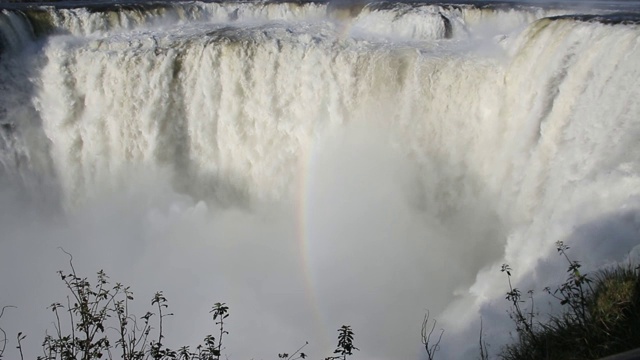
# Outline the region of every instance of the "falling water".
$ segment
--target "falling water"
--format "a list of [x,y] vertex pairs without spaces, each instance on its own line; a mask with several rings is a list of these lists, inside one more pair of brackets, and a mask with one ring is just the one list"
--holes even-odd
[[640,65],[639,18],[627,9],[621,16],[616,8],[378,3],[373,4],[168,2],[153,4],[13,7],[0,12],[0,224],[0,282],[4,291],[0,304],[22,304],[8,319],[10,325],[28,327],[36,340],[49,323],[44,307],[60,295],[54,272],[67,261],[55,248],[62,245],[88,273],[103,267],[115,280],[133,284],[142,298],[164,288],[176,313],[167,336],[181,343],[195,342],[208,331],[207,310],[214,301],[226,301],[233,311],[227,348],[231,358],[270,357],[310,340],[313,355],[330,354],[336,329],[345,322],[353,326],[360,351],[354,358],[419,358],[422,314],[428,309],[448,331],[442,351],[452,358],[475,355],[475,345],[480,316],[491,321],[488,338],[498,349],[510,327],[499,264],[510,263],[519,285],[539,290],[562,280],[562,264],[553,253],[553,242],[564,240],[589,269],[625,260],[638,246],[640,170]]

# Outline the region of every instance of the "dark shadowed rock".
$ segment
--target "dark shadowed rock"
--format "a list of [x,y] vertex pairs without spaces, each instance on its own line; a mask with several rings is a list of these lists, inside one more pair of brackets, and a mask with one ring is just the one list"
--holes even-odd
[[630,351],[610,356],[600,359],[603,360],[640,360],[640,349],[636,349]]

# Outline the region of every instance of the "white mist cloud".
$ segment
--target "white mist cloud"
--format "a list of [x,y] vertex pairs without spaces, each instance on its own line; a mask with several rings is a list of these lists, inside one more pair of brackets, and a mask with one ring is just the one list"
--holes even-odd
[[[73,254],[77,271],[91,279],[96,270],[104,269],[113,281],[131,285],[136,297],[135,309],[142,315],[149,308],[154,291],[163,290],[175,315],[165,322],[168,345],[194,344],[215,329],[208,312],[215,301],[226,302],[230,308],[225,350],[231,358],[274,357],[279,352],[292,351],[308,340],[307,352],[316,356],[328,356],[335,345],[336,331],[344,323],[352,326],[356,334],[356,344],[361,350],[353,359],[415,358],[421,355],[420,328],[423,313],[429,309],[432,315],[444,310],[458,288],[472,284],[476,272],[486,264],[472,243],[490,245],[482,257],[496,259],[501,245],[488,241],[496,223],[484,223],[484,212],[469,213],[469,209],[444,219],[434,204],[425,204],[419,166],[397,151],[379,130],[355,126],[340,130],[321,141],[311,164],[303,210],[294,198],[269,203],[257,202],[247,207],[223,207],[174,192],[165,174],[138,176],[132,173],[126,186],[109,190],[101,188],[66,212],[2,224],[5,230],[0,257],[3,291],[2,304],[19,304],[1,323],[10,332],[23,331],[30,335],[25,344],[29,354],[36,354],[44,329],[51,329],[52,313],[44,308],[54,301],[64,302],[63,285],[54,272],[68,269],[66,256],[56,248],[61,247]],[[306,222],[306,254],[299,231],[302,209]],[[2,210],[27,211],[16,202],[5,202]]]

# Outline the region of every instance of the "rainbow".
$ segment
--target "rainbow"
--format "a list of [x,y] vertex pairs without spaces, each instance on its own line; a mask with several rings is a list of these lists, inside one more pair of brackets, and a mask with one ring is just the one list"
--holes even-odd
[[329,336],[329,326],[322,315],[322,312],[318,302],[315,283],[318,284],[317,273],[312,272],[312,257],[311,243],[321,240],[315,234],[310,224],[312,205],[309,194],[312,190],[310,181],[313,177],[314,162],[317,160],[317,150],[312,144],[308,144],[306,147],[302,147],[301,155],[299,158],[299,171],[296,201],[297,227],[296,236],[298,248],[301,270],[304,276],[305,290],[306,297],[313,314],[314,333],[322,335],[318,338],[320,348],[326,351],[332,351],[331,347],[332,341]]

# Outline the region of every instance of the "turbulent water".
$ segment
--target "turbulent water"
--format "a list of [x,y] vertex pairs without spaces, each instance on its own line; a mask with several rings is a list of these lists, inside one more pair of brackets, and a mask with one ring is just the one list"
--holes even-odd
[[76,265],[87,273],[104,268],[114,280],[132,284],[143,307],[156,289],[164,289],[175,315],[166,328],[175,344],[195,343],[211,329],[207,311],[216,300],[231,306],[227,351],[230,358],[274,358],[278,352],[291,352],[308,340],[312,357],[330,356],[338,326],[352,324],[360,359],[423,358],[419,335],[422,316],[427,309],[444,329],[443,358],[475,358],[480,323],[494,354],[510,339],[506,279],[499,266],[509,262],[520,289],[535,289],[542,312],[551,311],[541,289],[563,281],[565,265],[555,253],[554,243],[561,239],[571,247],[571,254],[591,269],[633,258],[640,240],[640,19],[635,2],[554,5],[508,3],[442,4],[384,2],[366,3],[160,2],[141,4],[4,4],[0,18],[0,303],[21,305],[0,320],[2,328],[30,333],[28,348],[35,355],[51,319],[44,307],[64,296],[54,274],[67,263],[57,246],[75,254]]

